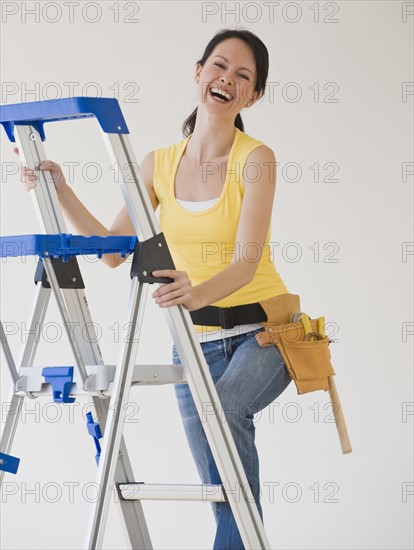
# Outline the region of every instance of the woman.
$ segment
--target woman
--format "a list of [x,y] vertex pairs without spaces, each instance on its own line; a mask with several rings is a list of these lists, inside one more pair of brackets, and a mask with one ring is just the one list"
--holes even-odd
[[[253,415],[275,400],[292,381],[276,346],[260,347],[254,336],[264,329],[257,314],[250,310],[225,328],[217,322],[216,308],[252,304],[288,292],[270,258],[268,242],[275,187],[275,157],[272,149],[245,133],[240,113],[244,108],[251,108],[264,93],[268,71],[268,51],[259,38],[248,30],[222,30],[213,37],[195,68],[198,106],[183,125],[184,139],[177,144],[150,152],[141,163],[140,170],[154,209],[160,205],[160,226],[167,240],[177,269],[154,271],[153,275],[171,277],[174,282],[161,285],[152,295],[160,308],[183,304],[192,314],[195,328],[241,459],[261,516],[258,454],[254,442],[255,430]],[[122,208],[109,231],[100,224],[77,198],[66,182],[59,165],[47,160],[39,169],[51,171],[64,214],[81,235],[135,235],[126,207]],[[188,386],[182,384],[174,386],[185,430],[202,483],[222,483]],[[214,549],[242,549],[243,544],[229,505],[225,503],[212,503],[217,527]],[[37,179],[35,171],[25,170],[27,191],[35,187]],[[104,261],[114,267],[123,260],[104,255]],[[180,360],[174,344],[173,364],[179,364]]]

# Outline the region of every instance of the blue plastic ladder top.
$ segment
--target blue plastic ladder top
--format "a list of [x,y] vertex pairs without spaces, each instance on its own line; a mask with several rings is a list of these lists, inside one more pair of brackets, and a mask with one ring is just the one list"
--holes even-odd
[[112,133],[125,134],[130,133],[128,129],[118,102],[115,98],[92,98],[79,96],[52,100],[20,103],[0,106],[0,122],[3,126],[10,141],[15,142],[14,131],[15,125],[31,125],[37,130],[41,138],[45,142],[44,123],[49,122],[83,118],[96,117],[104,133]]
[[109,236],[105,237],[97,236],[86,237],[82,236],[63,233],[61,234],[41,234],[10,236],[0,237],[0,257],[13,257],[33,255],[37,255],[42,258],[55,257],[61,257],[65,260],[74,256],[81,255],[96,255],[100,258],[103,254],[118,253],[123,257],[133,253],[138,240],[136,236]]
[[10,455],[9,455],[2,453],[0,453],[0,470],[3,471],[11,473],[16,474],[19,466],[20,460],[21,459]]

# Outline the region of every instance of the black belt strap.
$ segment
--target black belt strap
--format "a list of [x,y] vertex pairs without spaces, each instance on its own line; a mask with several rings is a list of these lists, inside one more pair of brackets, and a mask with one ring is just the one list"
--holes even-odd
[[257,303],[222,308],[215,306],[207,306],[191,312],[190,313],[194,325],[215,326],[219,326],[225,329],[229,329],[239,325],[262,322],[267,320],[267,316],[262,306]]

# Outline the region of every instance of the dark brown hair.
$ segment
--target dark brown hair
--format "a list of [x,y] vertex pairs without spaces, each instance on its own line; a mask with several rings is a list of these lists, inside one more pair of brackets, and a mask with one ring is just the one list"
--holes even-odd
[[[255,91],[259,92],[259,98],[264,95],[269,66],[269,57],[267,48],[261,40],[253,33],[247,30],[238,30],[224,29],[217,32],[208,44],[201,59],[197,63],[203,66],[218,44],[225,40],[233,38],[237,38],[246,42],[251,48],[255,58],[257,76],[255,86]],[[183,136],[188,137],[194,130],[197,114],[197,108],[187,117],[182,126]],[[239,112],[234,123],[237,128],[244,132],[244,125]]]

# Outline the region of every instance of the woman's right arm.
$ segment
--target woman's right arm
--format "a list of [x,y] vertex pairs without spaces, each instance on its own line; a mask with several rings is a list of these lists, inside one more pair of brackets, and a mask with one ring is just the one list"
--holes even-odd
[[[135,235],[135,231],[126,206],[123,205],[109,230],[94,217],[78,198],[71,187],[67,184],[60,166],[56,163],[47,160],[38,168],[43,171],[50,171],[64,215],[74,228],[78,234],[85,236],[96,235],[100,236]],[[154,154],[153,150],[145,156],[139,167],[140,173],[155,211],[159,203],[153,188]],[[22,166],[22,179],[25,188],[28,192],[36,186],[38,179],[36,172]],[[111,267],[115,267],[126,261],[118,254],[107,254],[102,256],[103,262]],[[18,155],[18,149],[14,147],[13,151]]]

